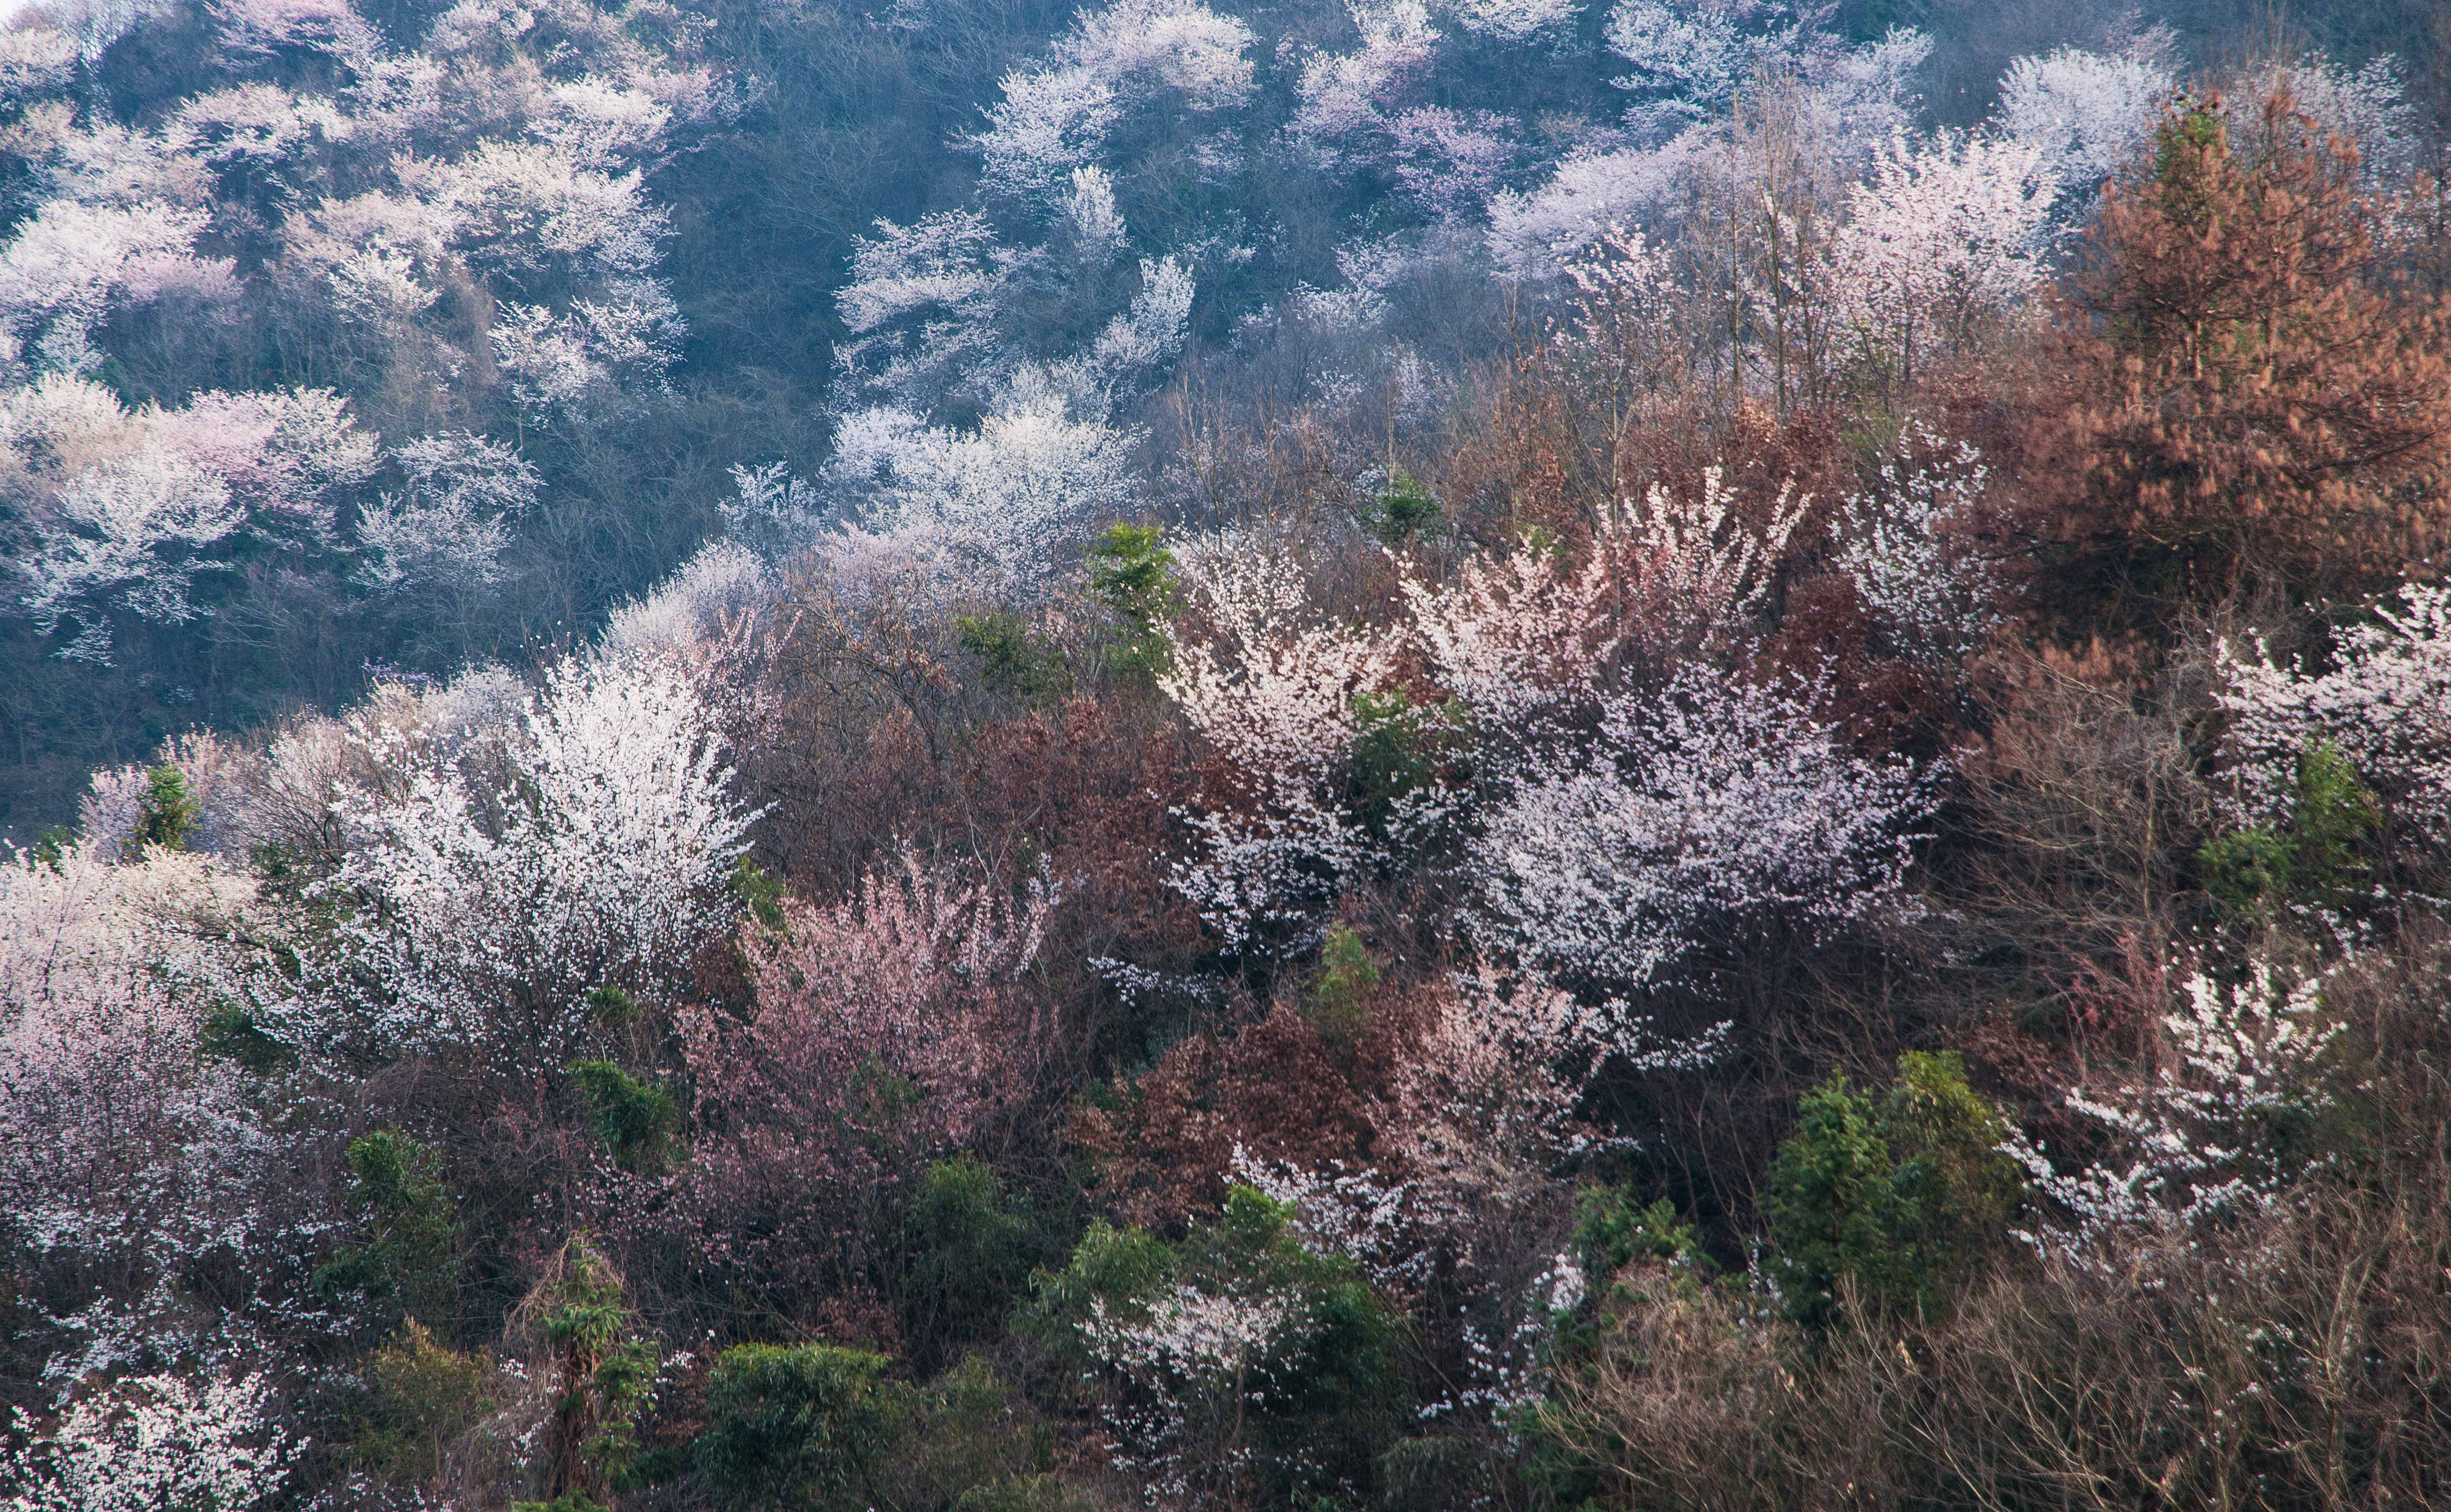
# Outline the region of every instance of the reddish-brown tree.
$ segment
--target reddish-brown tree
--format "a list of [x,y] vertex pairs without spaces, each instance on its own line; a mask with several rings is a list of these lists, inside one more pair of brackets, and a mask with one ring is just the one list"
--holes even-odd
[[2451,511],[2441,490],[2451,461],[2451,305],[2388,278],[2377,245],[2384,206],[2359,187],[2354,145],[2323,135],[2284,91],[2266,97],[2238,138],[2218,101],[2179,101],[2161,128],[2149,167],[2108,191],[2086,265],[2064,291],[2045,387],[2026,417],[2019,471],[2025,528],[2039,539],[2049,599],[2061,614],[2094,626],[2156,624],[2180,603],[2212,601],[2256,582],[2320,599],[2386,580],[2451,540]]

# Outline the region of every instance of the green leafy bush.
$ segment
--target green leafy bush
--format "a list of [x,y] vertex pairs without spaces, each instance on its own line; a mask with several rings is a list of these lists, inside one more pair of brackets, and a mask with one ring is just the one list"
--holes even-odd
[[2380,801],[2335,746],[2319,740],[2301,752],[2289,816],[2282,829],[2251,828],[2218,836],[2197,854],[2206,892],[2227,908],[2241,913],[2291,904],[2311,904],[2339,911],[2354,900],[2356,880],[2365,872],[2362,850],[2382,826]]
[[752,1345],[725,1350],[706,1385],[709,1427],[696,1443],[697,1469],[717,1504],[734,1512],[862,1512],[876,1502],[876,1480],[888,1468],[908,1406],[905,1390],[886,1380],[884,1356],[828,1345]]
[[169,850],[185,850],[202,815],[201,806],[192,795],[184,774],[175,767],[163,764],[148,771],[147,791],[140,802],[138,822],[127,842],[131,851],[153,845]]
[[1370,502],[1363,520],[1370,533],[1383,544],[1397,547],[1416,538],[1441,535],[1444,522],[1443,506],[1421,481],[1402,467],[1394,468],[1386,484]]
[[930,1165],[916,1185],[905,1222],[909,1244],[908,1304],[914,1346],[942,1349],[989,1336],[1004,1322],[1029,1273],[1034,1236],[1028,1210],[1009,1197],[994,1169],[973,1157],[966,1155]]
[[631,1076],[613,1061],[593,1060],[571,1063],[566,1069],[578,1085],[588,1107],[590,1125],[618,1162],[628,1168],[644,1172],[661,1166],[677,1116],[677,1105],[670,1092],[653,1083]]
[[522,1307],[534,1315],[550,1358],[555,1403],[546,1436],[545,1480],[550,1496],[603,1490],[618,1483],[637,1453],[637,1427],[659,1365],[660,1352],[627,1304],[622,1278],[584,1237],[573,1237],[561,1250],[552,1270]]
[[1125,677],[1147,679],[1165,673],[1171,664],[1171,624],[1181,607],[1182,594],[1174,555],[1161,544],[1162,527],[1118,523],[1108,528],[1089,548],[1091,593],[1117,621],[1117,638],[1107,654],[1107,666]]
[[987,686],[1027,703],[1041,703],[1059,698],[1070,691],[1070,679],[1059,650],[1041,641],[1019,617],[1007,611],[981,615],[959,615],[954,620],[958,643],[978,658]]
[[327,1295],[355,1291],[366,1299],[388,1330],[404,1317],[416,1317],[446,1331],[456,1319],[461,1235],[454,1205],[440,1177],[440,1159],[431,1148],[394,1129],[381,1129],[350,1142],[343,1160],[353,1179],[353,1195],[363,1206],[368,1240],[318,1268],[314,1286]]
[[1827,1324],[1848,1290],[1874,1312],[1919,1308],[1929,1313],[1946,1311],[1955,1289],[1997,1246],[2023,1188],[2014,1165],[1996,1149],[2005,1131],[1992,1109],[1966,1084],[1962,1063],[1953,1052],[1903,1055],[1897,1081],[1877,1105],[1837,1074],[1801,1099],[1797,1124],[1770,1168],[1760,1206],[1774,1243],[1772,1268],[1794,1320],[1813,1326]]

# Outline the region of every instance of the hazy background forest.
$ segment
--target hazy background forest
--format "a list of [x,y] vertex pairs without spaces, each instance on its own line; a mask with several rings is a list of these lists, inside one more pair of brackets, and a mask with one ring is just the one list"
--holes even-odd
[[2451,1502],[2451,10],[2427,0],[2295,7],[1707,0],[764,4],[67,0],[18,9],[0,39],[0,1510],[1460,1508],[2351,1508]]
[[[531,665],[584,638],[723,529],[735,468],[777,465],[816,483],[846,422],[882,398],[936,424],[969,425],[1008,368],[1081,352],[1159,265],[1176,269],[1131,370],[1097,375],[1115,448],[1100,502],[1114,513],[1207,522],[1252,506],[1192,476],[1205,432],[1272,445],[1303,411],[1338,435],[1334,485],[1372,461],[1424,464],[1461,393],[1536,337],[1555,290],[1555,253],[1600,224],[1657,216],[1669,166],[1627,160],[1721,108],[1763,62],[1824,68],[1858,48],[1833,124],[1859,158],[1897,128],[1974,128],[1993,111],[2010,63],[2067,47],[2151,56],[2157,80],[2273,54],[2323,54],[2345,77],[2384,57],[2412,112],[2402,154],[2429,152],[2444,73],[2439,9],[2421,0],[2304,8],[1907,3],[1707,8],[1627,49],[1610,39],[1651,10],[1525,1],[1456,13],[1324,6],[1082,29],[1069,7],[902,8],[873,15],[815,5],[643,12],[374,10],[95,8],[18,30],[7,87],[10,324],[24,387],[43,373],[100,385],[127,412],[161,405],[172,426],[274,428],[261,458],[215,457],[226,503],[155,498],[123,537],[47,497],[45,426],[93,424],[67,414],[16,422],[8,549],[19,574],[0,660],[0,829],[21,840],[71,816],[88,770],[145,756],[186,728],[254,728],[300,708],[334,710],[386,674],[443,676],[475,659]],[[981,373],[873,383],[895,341],[951,318]],[[1111,245],[1073,245],[1059,203],[1078,168],[1096,169],[1121,221]],[[510,450],[454,464],[404,448],[459,435]],[[1403,376],[1413,431],[1394,437],[1386,384]],[[993,276],[951,301],[909,278]],[[853,490],[827,488],[819,507],[854,510]],[[1882,52],[1892,27],[1921,28],[1917,41]]]

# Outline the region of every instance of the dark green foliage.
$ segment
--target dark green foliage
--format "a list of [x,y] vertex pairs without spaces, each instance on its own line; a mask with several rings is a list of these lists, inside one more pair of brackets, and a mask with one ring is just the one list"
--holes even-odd
[[1835,1307],[1842,1280],[1881,1304],[1897,1300],[1905,1289],[1906,1269],[1892,1244],[1898,1221],[1892,1154],[1877,1131],[1873,1106],[1838,1074],[1802,1097],[1795,1129],[1783,1144],[1769,1172],[1760,1206],[1776,1249],[1773,1267],[1792,1317],[1810,1325],[1825,1322]]
[[1333,1042],[1348,1042],[1361,1032],[1368,1018],[1370,999],[1380,981],[1379,972],[1357,933],[1344,924],[1331,925],[1322,951],[1322,972],[1312,991],[1310,1021],[1322,1036]]
[[1402,689],[1358,695],[1354,700],[1356,729],[1351,760],[1351,799],[1363,824],[1373,835],[1385,835],[1400,801],[1431,782],[1454,749],[1454,706],[1425,706],[1415,703]]
[[971,1356],[916,1393],[902,1443],[892,1456],[901,1472],[889,1502],[899,1507],[1010,1508],[1017,1512],[1057,1512],[1082,1505],[1082,1499],[1047,1473],[1055,1450],[1052,1437],[981,1357]]
[[744,909],[765,929],[777,932],[784,927],[785,917],[780,905],[785,893],[784,885],[743,855],[735,859],[730,878],[734,893]]
[[982,615],[957,615],[954,621],[958,642],[979,660],[986,686],[1026,703],[1042,703],[1058,698],[1069,691],[1070,681],[1059,651],[1041,642],[1019,617],[1005,611]]
[[586,1239],[575,1237],[563,1247],[553,1273],[530,1300],[540,1312],[538,1327],[552,1357],[557,1402],[546,1436],[545,1487],[552,1496],[600,1490],[619,1482],[637,1454],[637,1426],[659,1364],[659,1351],[626,1304],[621,1278]]
[[1098,1504],[1084,1493],[1067,1485],[1049,1474],[1040,1473],[982,1483],[965,1491],[951,1504],[952,1512],[1090,1512]]
[[55,824],[45,828],[37,836],[30,850],[35,860],[56,872],[60,871],[67,848],[75,843],[77,837],[74,832],[65,825]]
[[515,1501],[512,1504],[513,1512],[608,1512],[607,1508],[584,1493],[571,1492],[544,1502],[530,1501],[524,1502]]
[[598,1021],[608,1027],[617,1028],[636,1021],[642,1016],[641,1007],[630,993],[618,987],[599,986],[589,990],[584,999]]
[[1847,1291],[1874,1312],[1919,1308],[1929,1314],[1947,1311],[1954,1289],[1995,1249],[2023,1188],[2014,1167],[1995,1149],[2005,1131],[1992,1109],[1968,1087],[1958,1056],[1911,1052],[1901,1058],[1898,1081],[1877,1105],[1836,1074],[1801,1099],[1797,1123],[1769,1170],[1760,1205],[1775,1248],[1772,1264],[1792,1318],[1810,1326],[1827,1324]]
[[588,1108],[591,1126],[617,1161],[629,1169],[644,1171],[657,1168],[663,1160],[678,1114],[673,1094],[657,1085],[632,1076],[612,1061],[595,1060],[571,1063],[566,1069],[578,1085]]
[[2377,795],[2361,781],[2354,768],[2330,742],[2318,741],[2300,754],[2289,818],[2282,829],[2248,829],[2223,835],[2203,847],[2198,857],[2207,893],[2238,913],[2291,904],[2311,904],[2338,911],[2354,900],[2356,880],[2366,871],[2361,852],[2380,828],[2382,817]]
[[1957,1288],[2001,1243],[2006,1225],[2023,1196],[2024,1180],[2015,1164],[1998,1149],[2008,1131],[1992,1107],[1969,1087],[1960,1055],[1951,1052],[1902,1054],[1897,1078],[1880,1107],[1879,1127],[1897,1167],[1892,1179],[1897,1197],[1895,1240],[1910,1257],[1925,1310],[1942,1310]]
[[709,1378],[706,1400],[710,1424],[696,1445],[698,1469],[718,1506],[744,1512],[857,1512],[875,1504],[874,1486],[886,1469],[908,1407],[904,1391],[884,1379],[885,1357],[827,1345],[744,1345],[726,1350]]
[[229,1059],[258,1074],[265,1074],[294,1064],[297,1056],[290,1047],[264,1031],[251,1015],[236,1002],[225,1002],[206,1015],[199,1028],[198,1046],[203,1052]]
[[1163,674],[1171,664],[1170,626],[1181,608],[1182,595],[1173,555],[1161,544],[1162,528],[1118,523],[1108,528],[1089,549],[1091,592],[1117,620],[1116,639],[1107,654],[1107,665],[1121,676],[1146,679]]
[[483,1359],[441,1346],[423,1325],[412,1318],[396,1340],[373,1353],[366,1371],[381,1394],[383,1421],[357,1436],[353,1447],[396,1479],[412,1484],[428,1481],[439,1472],[446,1443],[475,1424],[494,1406],[487,1390],[493,1372]]
[[1029,1273],[1034,1237],[1027,1209],[1008,1196],[994,1169],[973,1157],[966,1155],[930,1165],[919,1181],[907,1218],[911,1253],[908,1303],[914,1344],[939,1350],[990,1337],[1005,1319]]
[[456,1317],[461,1264],[461,1228],[452,1199],[440,1179],[440,1161],[432,1149],[394,1129],[381,1129],[351,1142],[343,1155],[353,1180],[353,1196],[363,1209],[370,1240],[318,1268],[314,1285],[326,1294],[360,1293],[388,1327],[408,1316],[447,1331]]
[[1386,546],[1398,546],[1416,538],[1441,534],[1444,524],[1443,507],[1428,489],[1402,467],[1395,468],[1385,487],[1370,502],[1364,520],[1372,535]]
[[201,807],[189,791],[186,777],[177,768],[164,764],[148,771],[147,793],[140,802],[138,822],[127,842],[131,852],[150,845],[177,851],[186,848],[201,817]]
[[1575,1258],[1596,1291],[1619,1270],[1638,1259],[1676,1262],[1707,1268],[1695,1227],[1680,1220],[1673,1203],[1664,1197],[1647,1207],[1638,1206],[1630,1191],[1620,1187],[1591,1187],[1578,1193],[1573,1243]]

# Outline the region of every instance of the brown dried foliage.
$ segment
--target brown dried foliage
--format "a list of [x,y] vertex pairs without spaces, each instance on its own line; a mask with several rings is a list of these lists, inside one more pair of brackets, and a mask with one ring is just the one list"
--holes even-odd
[[2152,169],[2108,190],[2086,267],[2065,292],[2041,388],[2026,403],[2015,472],[2024,495],[2017,523],[2047,566],[2043,599],[2054,615],[2082,625],[2163,624],[2180,603],[2220,600],[2245,582],[2280,583],[2301,594],[2338,596],[2384,579],[2451,541],[2440,486],[2451,470],[2451,304],[2390,277],[2378,245],[2385,206],[2357,187],[2355,147],[2324,137],[2284,91],[2263,101],[2249,146],[2236,145],[2214,106],[2181,102],[2164,127]]

